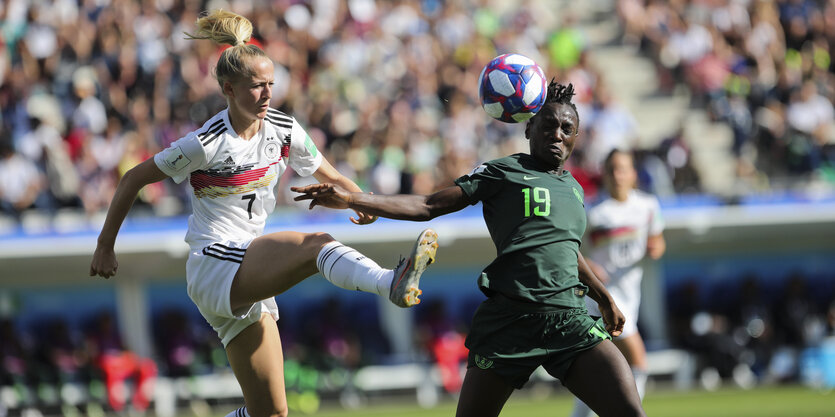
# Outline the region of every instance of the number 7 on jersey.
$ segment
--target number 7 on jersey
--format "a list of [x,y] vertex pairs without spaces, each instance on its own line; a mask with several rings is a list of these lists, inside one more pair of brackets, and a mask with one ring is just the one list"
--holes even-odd
[[249,200],[247,207],[247,211],[248,213],[249,219],[252,219],[252,210],[253,204],[256,198],[256,194],[253,193],[242,196],[242,200]]

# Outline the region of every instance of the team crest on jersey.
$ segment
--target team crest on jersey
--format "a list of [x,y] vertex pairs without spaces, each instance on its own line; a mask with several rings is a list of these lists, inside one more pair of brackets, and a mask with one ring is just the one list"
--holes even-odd
[[280,149],[279,148],[278,144],[275,142],[268,142],[264,149],[265,155],[269,160],[274,160],[278,158]]
[[494,363],[493,361],[478,354],[475,354],[474,359],[475,364],[481,369],[488,369],[492,367]]

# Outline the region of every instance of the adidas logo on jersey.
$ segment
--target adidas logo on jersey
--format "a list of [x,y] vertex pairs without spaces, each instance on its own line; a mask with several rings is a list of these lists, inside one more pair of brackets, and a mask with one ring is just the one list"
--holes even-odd
[[228,156],[223,162],[224,165],[235,165],[235,162],[231,156]]

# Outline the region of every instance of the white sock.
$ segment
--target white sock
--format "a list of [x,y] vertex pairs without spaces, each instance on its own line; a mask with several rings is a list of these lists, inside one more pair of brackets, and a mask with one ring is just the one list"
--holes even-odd
[[631,368],[635,380],[638,393],[641,400],[644,398],[646,391],[646,386],[648,375],[646,371],[641,369],[635,368]]
[[578,398],[575,397],[574,403],[574,407],[570,417],[591,417],[596,414],[583,402]]
[[245,406],[240,408],[235,410],[226,415],[226,417],[250,417]]
[[336,286],[347,289],[374,293],[388,298],[394,273],[391,269],[383,269],[377,263],[363,255],[354,249],[346,246],[336,241],[324,245],[317,257],[317,266],[324,277]]

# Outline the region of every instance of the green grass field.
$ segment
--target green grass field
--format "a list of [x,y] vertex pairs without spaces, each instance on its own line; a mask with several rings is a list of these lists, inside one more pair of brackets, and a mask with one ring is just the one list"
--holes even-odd
[[[761,388],[748,391],[732,389],[726,389],[715,392],[708,392],[696,390],[687,392],[650,392],[644,403],[648,416],[663,417],[828,417],[835,416],[835,392],[794,387],[783,387]],[[521,394],[511,398],[501,415],[503,417],[568,417],[573,399],[567,391],[559,391],[542,400]],[[324,408],[312,416],[322,417],[394,416],[399,417],[449,417],[454,416],[455,404],[451,400],[431,409],[422,409],[413,403],[401,406],[373,406],[351,411],[329,408]],[[296,416],[303,415],[298,412],[291,412]]]

